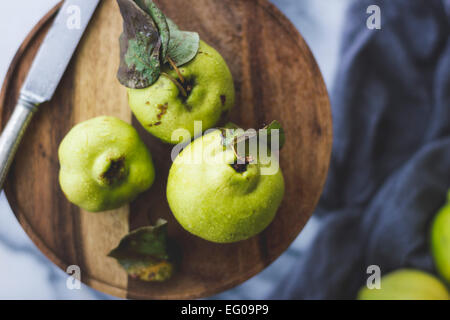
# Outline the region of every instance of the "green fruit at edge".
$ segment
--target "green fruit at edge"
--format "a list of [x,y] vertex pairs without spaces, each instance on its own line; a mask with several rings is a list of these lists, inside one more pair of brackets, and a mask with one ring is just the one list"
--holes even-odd
[[78,124],[68,133],[61,143],[59,150],[60,171],[59,180],[62,189],[69,201],[90,212],[99,212],[118,208],[130,202],[140,193],[150,188],[154,180],[155,173],[151,155],[134,128],[124,121],[111,117],[98,117]]
[[395,271],[381,278],[381,289],[370,289],[366,287],[363,287],[358,294],[358,299],[361,300],[446,300],[450,299],[449,293],[444,285],[434,276],[418,270],[406,269],[400,269],[402,270]]
[[[172,134],[174,130],[182,128],[187,130],[194,138],[194,121],[202,121],[203,131],[215,126],[223,114],[227,113],[233,106],[235,101],[235,90],[232,75],[225,61],[217,51],[201,40],[198,55],[190,62],[178,68],[185,79],[185,87],[190,87],[188,98],[183,97],[178,86],[166,76],[162,74],[153,86],[143,89],[128,89],[129,104],[134,114],[143,127],[153,135],[165,142],[174,144],[187,140],[178,138],[172,142]],[[177,79],[177,73],[166,64],[162,71]]]
[[437,214],[433,222],[431,229],[431,242],[432,252],[435,264],[437,269],[443,278],[450,284],[450,193],[449,191],[447,203]]
[[[229,243],[247,239],[261,232],[271,223],[284,196],[284,181],[281,169],[272,175],[261,175],[262,164],[257,163],[248,165],[247,170],[241,173],[235,170],[231,165],[236,159],[234,152],[228,147],[225,151],[222,142],[222,135],[218,129],[197,139],[181,152],[175,160],[170,170],[167,189],[167,196],[170,207],[176,219],[186,230],[195,235],[206,240],[218,243]],[[202,158],[202,149],[205,156],[210,158],[199,163],[189,160]]]

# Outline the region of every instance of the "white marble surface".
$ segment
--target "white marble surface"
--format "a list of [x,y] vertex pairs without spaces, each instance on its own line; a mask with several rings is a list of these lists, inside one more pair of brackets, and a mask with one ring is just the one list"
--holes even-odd
[[[2,191],[0,198],[0,299],[106,299],[110,297],[84,286],[79,290],[67,290],[66,285],[67,275],[50,262],[36,247],[24,232],[15,218]],[[338,60],[338,54],[341,31],[343,26],[345,9],[352,0],[272,0],[291,20],[301,32],[311,48],[323,73],[328,89],[332,86]],[[14,1],[0,1],[0,8],[0,81],[2,82],[12,59],[16,51],[27,34],[45,13],[56,4],[59,0],[16,0]],[[213,298],[255,299],[263,298],[279,278],[284,276],[306,249],[317,229],[318,221],[313,218],[288,251],[267,269],[242,285]]]

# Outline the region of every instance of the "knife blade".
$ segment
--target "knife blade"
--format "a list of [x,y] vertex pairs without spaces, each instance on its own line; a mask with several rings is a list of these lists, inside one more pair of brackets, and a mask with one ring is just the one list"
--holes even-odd
[[21,140],[38,106],[44,102],[51,100],[66,69],[91,19],[100,0],[65,0],[43,42],[34,60],[20,92],[17,104],[11,116],[0,137],[0,189],[2,188],[14,157]]
[[20,93],[31,102],[38,104],[49,101],[52,97],[61,79],[96,8],[100,0],[66,0],[60,10],[45,38],[35,58]]

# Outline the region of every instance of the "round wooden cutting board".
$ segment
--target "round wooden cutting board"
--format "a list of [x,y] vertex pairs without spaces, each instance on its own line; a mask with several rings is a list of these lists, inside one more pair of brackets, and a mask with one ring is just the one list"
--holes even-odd
[[[41,106],[28,131],[19,150],[5,186],[5,191],[11,207],[24,229],[40,249],[55,263],[64,270],[71,265],[80,265],[82,281],[94,288],[119,297],[145,299],[184,299],[206,297],[240,284],[265,268],[287,249],[303,228],[318,202],[326,177],[330,159],[332,139],[332,126],[329,102],[325,85],[315,61],[303,38],[282,13],[266,0],[197,0],[191,3],[184,0],[156,0],[160,8],[184,30],[197,30],[203,39],[221,52],[231,69],[236,85],[237,103],[230,120],[246,128],[257,128],[275,119],[282,123],[286,131],[286,145],[281,154],[281,165],[286,181],[286,195],[273,223],[260,235],[239,243],[222,245],[207,242],[184,231],[171,214],[165,195],[167,177],[171,162],[170,156],[171,146],[163,144],[143,130],[128,108],[126,91],[116,79],[119,60],[118,38],[122,30],[122,21],[116,2],[112,0],[103,0],[100,5],[52,101]],[[76,123],[101,115],[116,116],[133,124],[151,151],[155,162],[157,177],[153,187],[128,206],[111,212],[93,214],[85,212],[66,200],[58,184],[59,166],[57,152],[61,140]],[[106,256],[125,234],[138,227],[155,223],[159,217],[169,221],[169,236],[181,246],[182,260],[175,276],[166,283],[146,283],[129,278],[115,260]],[[4,127],[14,107],[21,85],[33,59],[58,9],[54,8],[36,27],[21,47],[12,63],[0,96],[0,125]]]

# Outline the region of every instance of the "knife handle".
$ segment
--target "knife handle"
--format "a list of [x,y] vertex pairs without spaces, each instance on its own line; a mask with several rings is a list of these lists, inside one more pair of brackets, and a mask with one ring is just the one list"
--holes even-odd
[[19,145],[28,126],[34,114],[37,109],[35,105],[22,98],[20,98],[14,110],[12,115],[2,133],[0,137],[0,191],[2,188]]

